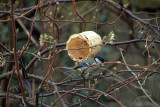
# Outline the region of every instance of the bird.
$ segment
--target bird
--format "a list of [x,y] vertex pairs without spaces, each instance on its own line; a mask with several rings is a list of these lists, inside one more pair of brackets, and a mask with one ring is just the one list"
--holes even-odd
[[[81,73],[82,78],[83,76],[84,82],[84,87],[85,85],[86,78],[89,78],[93,76],[95,75],[93,74],[99,75],[101,70],[100,69],[101,65],[97,65],[93,66],[90,65],[97,64],[101,64],[105,62],[103,61],[105,61],[103,57],[99,56],[95,56],[91,58],[78,64],[78,66],[74,67],[74,70],[79,70]],[[91,83],[90,78],[88,81],[88,86],[91,87]],[[92,67],[89,67],[90,66]]]
[[99,68],[100,67],[102,66],[100,65],[89,67],[90,66],[94,64],[100,64],[105,62],[103,61],[105,61],[103,57],[99,56],[94,56],[94,57],[82,62],[77,65],[79,66],[74,67],[75,70],[79,70],[82,71],[82,74],[88,75],[94,72],[95,70],[96,72]]

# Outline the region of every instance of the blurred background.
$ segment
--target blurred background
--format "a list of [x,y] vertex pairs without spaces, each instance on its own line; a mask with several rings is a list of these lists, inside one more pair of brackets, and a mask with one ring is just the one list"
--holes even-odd
[[[107,0],[79,0],[75,1],[75,5],[72,0],[39,0],[14,0],[14,17],[21,16],[21,17],[15,20],[15,24],[17,36],[17,52],[20,52],[25,46],[28,40],[28,36],[32,28],[33,29],[31,33],[32,37],[25,54],[23,54],[20,61],[27,70],[27,74],[32,74],[44,78],[49,70],[49,66],[51,62],[50,58],[53,54],[53,50],[49,49],[44,55],[40,55],[41,52],[54,44],[60,44],[60,46],[56,47],[55,52],[65,49],[65,43],[72,34],[76,34],[85,31],[93,31],[100,35],[105,44],[102,50],[98,55],[102,56],[105,60],[105,62],[116,62],[114,63],[107,63],[100,69],[102,73],[98,76],[90,78],[92,87],[84,86],[82,77],[80,72],[77,72],[72,75],[73,70],[67,69],[74,67],[76,63],[69,57],[67,51],[65,50],[57,54],[53,66],[56,69],[49,75],[49,80],[59,83],[58,88],[61,95],[67,91],[74,89],[86,88],[95,89],[99,91],[106,92],[111,95],[124,105],[128,107],[151,107],[160,106],[160,102],[159,67],[158,63],[160,56],[159,47],[160,49],[159,38],[153,30],[149,28],[147,24],[143,24],[125,12],[123,14],[114,24],[108,24],[113,22],[122,14],[122,10],[114,7],[114,6],[126,8],[133,15],[139,18],[140,20],[153,25],[155,30],[160,31],[160,0],[131,0],[113,0],[110,2]],[[119,107],[118,103],[113,99],[107,96],[102,95],[96,91],[81,90],[74,93],[74,94],[67,94],[63,99],[68,106],[75,106],[89,107],[87,106],[98,107],[104,106],[111,107]],[[11,21],[1,21],[2,20],[10,20],[10,0],[0,0],[0,41],[6,48],[13,52],[13,30]],[[2,75],[14,70],[14,59],[13,55],[7,55],[7,50],[0,49],[1,64],[5,61],[5,66],[0,66],[0,93],[6,93],[7,88],[10,77],[2,78]],[[40,97],[39,98],[40,106],[51,106],[53,102],[58,98],[54,95],[55,87],[45,84],[39,92]],[[32,91],[31,99],[34,103],[37,90],[42,80],[39,79],[28,77],[27,80],[30,85],[24,83],[26,96],[29,97],[29,91]],[[15,75],[11,82],[10,90],[9,92],[15,95],[21,96],[21,90],[18,83],[18,80],[15,73]],[[10,98],[10,107],[18,106],[22,106],[25,104],[18,98]],[[22,15],[39,3],[41,8],[39,8],[36,15],[35,14],[36,9],[25,15]],[[0,104],[4,107],[6,100],[4,94],[0,94]],[[33,63],[27,68],[27,67],[36,56],[39,56],[37,61]],[[131,71],[140,76],[138,81],[133,79],[136,78]],[[58,107],[62,107],[61,100],[55,104]],[[111,40],[110,36],[111,32],[115,38]],[[151,40],[152,42],[147,42],[148,50],[146,47],[146,40]],[[75,94],[75,93],[86,96],[84,98]],[[33,26],[32,26],[34,18],[35,15],[36,19]],[[93,99],[101,103],[100,105],[91,99]],[[84,20],[85,18],[86,25],[84,28]],[[123,65],[125,62],[130,66]],[[126,41],[131,41],[127,44],[125,44]],[[66,81],[65,85],[61,84]],[[148,66],[150,62],[152,66]],[[76,11],[73,7],[76,6]],[[55,34],[55,40],[53,37]],[[157,40],[157,43],[153,42]],[[85,84],[88,84],[87,80]],[[141,85],[137,82],[141,82]],[[136,42],[131,42],[135,40]],[[146,93],[142,90],[144,89]],[[87,97],[91,98],[87,99]]]

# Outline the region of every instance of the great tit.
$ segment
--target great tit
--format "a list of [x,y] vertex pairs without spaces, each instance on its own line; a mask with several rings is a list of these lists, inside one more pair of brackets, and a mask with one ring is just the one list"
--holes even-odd
[[[92,67],[89,67],[89,66],[91,66],[92,64],[101,64],[101,63],[104,63],[104,58],[102,58],[101,56],[96,56],[78,64],[78,66],[74,68],[76,70],[79,69],[80,71],[83,71],[84,74],[88,74],[89,73],[90,74],[90,73],[93,73],[94,71],[97,71],[98,68],[99,68],[100,66],[92,66]],[[87,68],[88,66],[89,68]],[[86,68],[87,68],[87,69]]]

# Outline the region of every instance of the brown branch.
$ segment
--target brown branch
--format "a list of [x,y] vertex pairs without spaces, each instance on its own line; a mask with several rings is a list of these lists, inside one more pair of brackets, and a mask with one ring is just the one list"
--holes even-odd
[[0,47],[10,53],[10,50],[8,49],[0,42]]
[[27,49],[30,41],[31,39],[33,29],[36,17],[38,10],[40,0],[38,1],[38,5],[36,7],[36,11],[34,17],[34,19],[32,23],[30,32],[28,36],[28,40],[26,46],[25,45],[24,49],[22,49],[21,55],[20,53],[18,60],[20,58]]
[[103,92],[95,89],[85,88],[81,88],[79,89],[73,89],[63,94],[57,99],[53,102],[52,106],[61,98],[71,92],[85,90],[90,90],[91,91],[100,93],[104,95],[104,96],[108,96],[117,102],[121,107],[125,107],[122,103],[112,96],[110,94],[106,93]]
[[156,29],[155,30],[153,25],[148,23],[149,22],[146,22],[138,17],[136,16],[128,10],[127,10],[119,5],[112,3],[111,0],[102,0],[109,3],[110,4],[114,7],[125,12],[127,14],[134,19],[142,23],[152,30],[152,31],[156,33],[159,38],[160,38],[160,34]]
[[[34,7],[29,10],[21,15],[14,18],[14,20],[22,17],[22,16],[27,14],[34,10],[36,7],[35,5]],[[0,20],[0,22],[5,22],[12,21],[12,19],[9,19],[5,20]],[[13,14],[14,16],[14,13]]]
[[[140,39],[142,40],[138,39],[133,39],[135,40],[131,40],[119,42],[112,42],[114,43],[106,42],[103,44],[108,45],[114,46],[121,45],[122,45],[134,43],[139,42],[146,42],[146,39]],[[37,56],[36,58],[35,56],[29,63],[26,67],[26,71],[28,71],[36,60],[38,60]],[[40,54],[41,56],[47,53],[47,51],[48,53],[51,48],[52,47],[50,47],[47,48],[42,51],[41,52]],[[55,47],[61,47],[66,46],[66,43],[60,43],[55,45],[57,46]],[[156,40],[152,41],[153,40],[147,40],[148,42],[152,42],[160,44],[160,41]]]
[[130,5],[133,0],[130,0],[130,1],[127,6],[125,9],[124,7],[124,9],[121,13],[116,20],[111,23],[109,23],[110,25],[114,24],[118,21],[125,11]]
[[83,27],[83,31],[85,31],[86,25],[86,21],[79,13],[76,7],[76,5],[75,0],[72,0],[72,2],[74,9],[76,13],[83,21],[84,22]]
[[[14,53],[15,67],[17,71],[18,75],[17,75],[19,82],[20,87],[21,89],[24,102],[32,106],[34,105],[32,104],[31,104],[27,101],[24,90],[24,86],[23,85],[21,76],[18,62],[17,49],[17,40],[16,29],[14,16],[13,11],[13,0],[11,0],[11,6],[10,4],[11,10],[11,21],[12,19],[11,23],[12,21],[12,26],[14,38]],[[9,107],[9,100],[10,99],[6,98],[7,102],[6,100],[6,105]],[[6,93],[9,95],[9,92]],[[9,90],[9,87],[8,88]]]

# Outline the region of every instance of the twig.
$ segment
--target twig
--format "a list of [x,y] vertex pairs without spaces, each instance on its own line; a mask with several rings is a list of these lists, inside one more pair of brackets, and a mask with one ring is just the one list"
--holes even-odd
[[[14,16],[13,11],[13,0],[11,0],[11,6],[10,4],[11,10],[11,14],[12,26],[14,38],[14,55],[15,65],[18,75],[17,75],[19,82],[22,93],[23,98],[24,102],[30,105],[31,106],[33,106],[33,104],[29,103],[26,98],[24,90],[24,86],[23,85],[21,76],[18,62],[17,49],[17,40],[16,29]],[[8,100],[6,101],[7,103],[6,102],[7,106],[9,106],[8,99],[9,98],[5,98]],[[10,92],[6,93],[9,94],[9,93]]]
[[25,26],[20,19],[17,19],[17,21],[21,26],[27,35],[29,39],[30,35],[31,37],[31,41],[36,45],[34,46],[39,47],[38,43],[37,42],[32,36],[32,35],[29,34],[29,32]]
[[0,47],[10,53],[10,50],[8,49],[0,42]]
[[126,107],[124,105],[112,96],[108,94],[98,90],[94,89],[85,88],[81,88],[79,89],[73,89],[67,92],[62,95],[57,99],[56,99],[52,105],[50,106],[52,106],[61,98],[71,92],[83,90],[88,90],[100,93],[104,95],[105,96],[109,96],[110,97],[118,103],[121,107]]
[[104,1],[109,3],[110,4],[114,7],[120,10],[122,10],[131,17],[136,20],[142,23],[152,30],[152,31],[156,33],[159,38],[160,38],[160,34],[156,29],[155,30],[153,25],[148,23],[144,21],[138,17],[136,16],[128,10],[125,9],[118,5],[111,2],[111,0],[104,0]]
[[72,2],[74,9],[76,13],[83,21],[84,22],[83,27],[83,31],[85,31],[86,25],[86,21],[79,13],[76,7],[76,5],[75,0],[72,0]]
[[114,24],[118,21],[125,11],[130,5],[133,0],[130,0],[130,1],[127,6],[125,9],[124,7],[124,9],[116,20],[111,23],[109,23],[110,25]]
[[34,19],[32,23],[30,32],[28,36],[28,40],[25,47],[24,46],[24,50],[23,48],[22,51],[20,55],[19,56],[20,58],[27,49],[31,39],[33,29],[36,17],[37,14],[40,1],[41,0],[38,0],[38,3],[36,7],[36,11],[34,15]]
[[[153,101],[151,97],[150,97],[142,86],[142,85],[138,79],[138,76],[133,72],[131,72],[137,80],[138,83],[141,89],[144,93],[150,100],[156,107],[160,107],[158,104],[155,104],[157,103]],[[125,64],[127,64],[124,58],[122,51],[120,51],[122,58]],[[133,71],[129,68],[130,67],[126,65],[126,67],[129,71]]]

